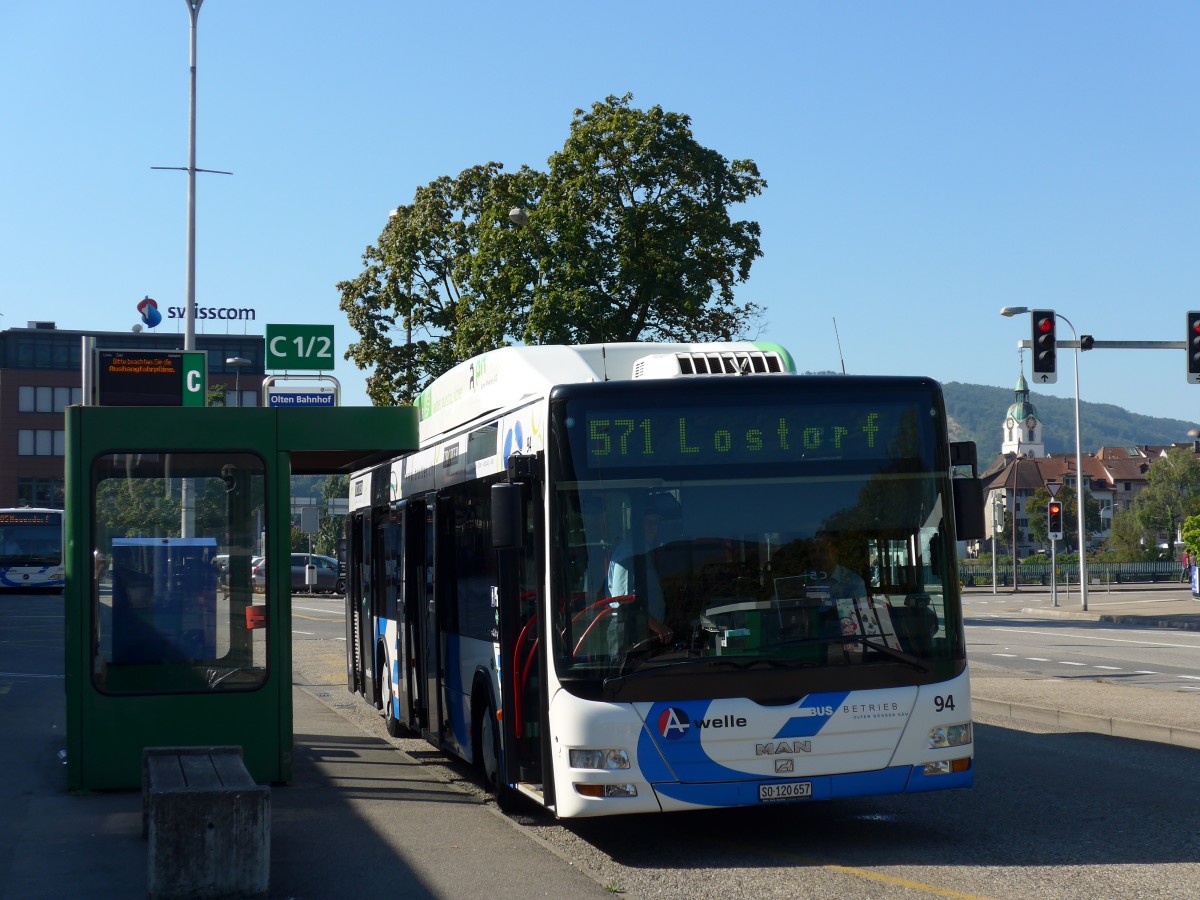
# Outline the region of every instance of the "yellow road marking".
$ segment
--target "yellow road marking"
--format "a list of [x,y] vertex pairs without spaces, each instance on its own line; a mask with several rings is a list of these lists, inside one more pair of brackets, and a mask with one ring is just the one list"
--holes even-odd
[[794,854],[741,844],[744,849],[783,859],[792,862],[836,873],[843,874],[941,897],[954,898],[954,900],[990,900],[984,896],[972,894],[860,868],[830,863],[823,863],[818,860]]
[[862,878],[937,896],[952,898],[959,900],[988,900],[980,895],[970,894],[925,883],[854,867],[849,867],[835,864],[821,865],[826,870],[848,874]]

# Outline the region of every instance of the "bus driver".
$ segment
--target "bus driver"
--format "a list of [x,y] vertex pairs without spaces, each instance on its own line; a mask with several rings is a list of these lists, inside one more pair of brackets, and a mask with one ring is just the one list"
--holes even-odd
[[[609,568],[607,588],[610,597],[636,596],[639,601],[644,601],[647,614],[649,632],[658,638],[664,644],[669,644],[673,637],[672,630],[663,623],[665,616],[665,602],[658,576],[652,557],[652,551],[659,546],[661,526],[663,517],[657,508],[651,506],[645,510],[641,518],[642,523],[641,538],[635,547],[632,530],[613,549]],[[638,590],[639,575],[645,579],[644,590]]]

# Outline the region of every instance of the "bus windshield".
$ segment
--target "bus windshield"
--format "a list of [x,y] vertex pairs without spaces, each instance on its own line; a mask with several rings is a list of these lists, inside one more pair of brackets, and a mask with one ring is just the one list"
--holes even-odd
[[8,511],[0,514],[0,567],[36,566],[52,566],[62,564],[62,531],[61,514],[54,512]]
[[948,503],[943,413],[934,385],[914,379],[814,379],[796,377],[740,386],[655,383],[648,402],[646,384],[623,396],[577,389],[551,406],[552,594],[560,611],[554,662],[565,687],[590,694],[601,681],[671,677],[671,690],[680,690],[680,680],[723,671],[771,670],[840,672],[844,680],[849,666],[887,672],[882,683],[912,683],[944,676],[964,655]]

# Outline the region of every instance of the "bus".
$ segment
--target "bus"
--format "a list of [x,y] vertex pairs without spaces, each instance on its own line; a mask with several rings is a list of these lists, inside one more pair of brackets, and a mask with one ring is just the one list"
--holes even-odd
[[983,534],[982,497],[972,443],[950,443],[941,387],[926,377],[803,376],[781,346],[755,342],[504,347],[455,366],[419,394],[420,449],[351,476],[345,551],[348,688],[381,709],[389,734],[410,733],[474,765],[505,811],[528,799],[562,818],[745,806],[969,787],[973,780],[973,729],[957,561],[958,542]]
[[0,509],[0,590],[11,591],[51,590],[60,591],[65,587],[65,571],[63,555],[63,511],[58,509],[21,507]]

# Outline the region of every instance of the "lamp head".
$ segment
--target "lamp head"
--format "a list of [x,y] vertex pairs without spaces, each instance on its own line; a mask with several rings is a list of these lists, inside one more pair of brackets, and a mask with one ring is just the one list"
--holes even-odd
[[1023,306],[1006,306],[1000,310],[1000,314],[1005,317],[1011,317],[1030,312],[1030,308]]

